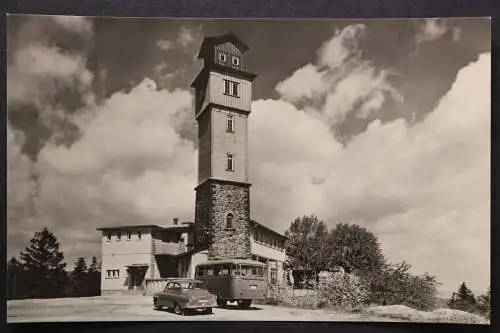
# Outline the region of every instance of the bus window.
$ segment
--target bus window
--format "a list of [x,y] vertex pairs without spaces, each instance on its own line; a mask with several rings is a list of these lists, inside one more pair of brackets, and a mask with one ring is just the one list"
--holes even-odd
[[263,267],[257,266],[242,265],[241,268],[241,274],[244,276],[253,276],[262,277],[264,276],[264,272]]
[[216,276],[220,275],[220,266],[217,266],[217,265],[213,267],[213,275]]
[[200,276],[204,275],[201,273],[203,272],[201,267],[196,267],[195,272],[195,276]]
[[212,266],[208,266],[204,269],[206,269],[206,275],[208,276],[212,276],[214,275],[214,271]]
[[237,276],[241,275],[240,268],[240,266],[236,264],[233,264],[231,268],[231,275],[236,276]]

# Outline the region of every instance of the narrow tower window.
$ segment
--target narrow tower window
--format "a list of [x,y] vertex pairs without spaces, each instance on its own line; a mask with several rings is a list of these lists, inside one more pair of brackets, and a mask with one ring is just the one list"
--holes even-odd
[[227,171],[234,171],[233,154],[227,154]]
[[228,229],[232,229],[233,227],[233,219],[234,217],[232,213],[228,213],[226,216],[226,228]]
[[226,54],[224,53],[219,53],[219,61],[224,62],[226,62]]
[[229,95],[235,97],[240,97],[238,96],[238,92],[239,88],[238,87],[239,83],[227,80],[224,80],[224,94]]
[[239,66],[239,64],[240,62],[238,57],[233,56],[232,59],[232,64],[235,66]]
[[227,123],[226,130],[227,132],[234,133],[234,122],[233,115],[227,115],[226,122]]

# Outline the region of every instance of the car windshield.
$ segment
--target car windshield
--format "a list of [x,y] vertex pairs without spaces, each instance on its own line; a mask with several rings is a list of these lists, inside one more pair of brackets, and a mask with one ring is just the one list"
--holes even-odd
[[203,282],[197,281],[187,281],[185,282],[181,282],[180,284],[183,290],[184,289],[206,289],[206,288]]

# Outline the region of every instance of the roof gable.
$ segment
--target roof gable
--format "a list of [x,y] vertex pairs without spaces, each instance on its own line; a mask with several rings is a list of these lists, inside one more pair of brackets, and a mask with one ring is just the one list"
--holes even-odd
[[233,33],[231,32],[216,36],[206,37],[203,41],[199,51],[198,58],[205,58],[216,45],[227,43],[232,43],[236,47],[243,53],[249,49],[248,45],[246,44]]

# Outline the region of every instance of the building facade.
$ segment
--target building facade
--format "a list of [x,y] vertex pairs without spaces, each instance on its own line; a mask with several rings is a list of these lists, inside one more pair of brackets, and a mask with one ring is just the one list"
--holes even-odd
[[208,260],[230,258],[251,259],[268,263],[269,281],[276,284],[285,278],[285,236],[278,233],[250,219],[250,183],[248,177],[248,118],[251,111],[252,83],[256,76],[247,71],[245,53],[249,47],[233,34],[204,38],[198,57],[203,60],[203,68],[190,87],[195,88],[195,116],[198,126],[199,153],[198,158],[198,183],[196,187],[195,222],[184,222],[179,224],[177,220],[164,227],[150,225],[138,226],[109,227],[97,229],[102,232],[102,291],[134,289],[143,285],[145,281],[173,277],[193,277],[195,265]]

